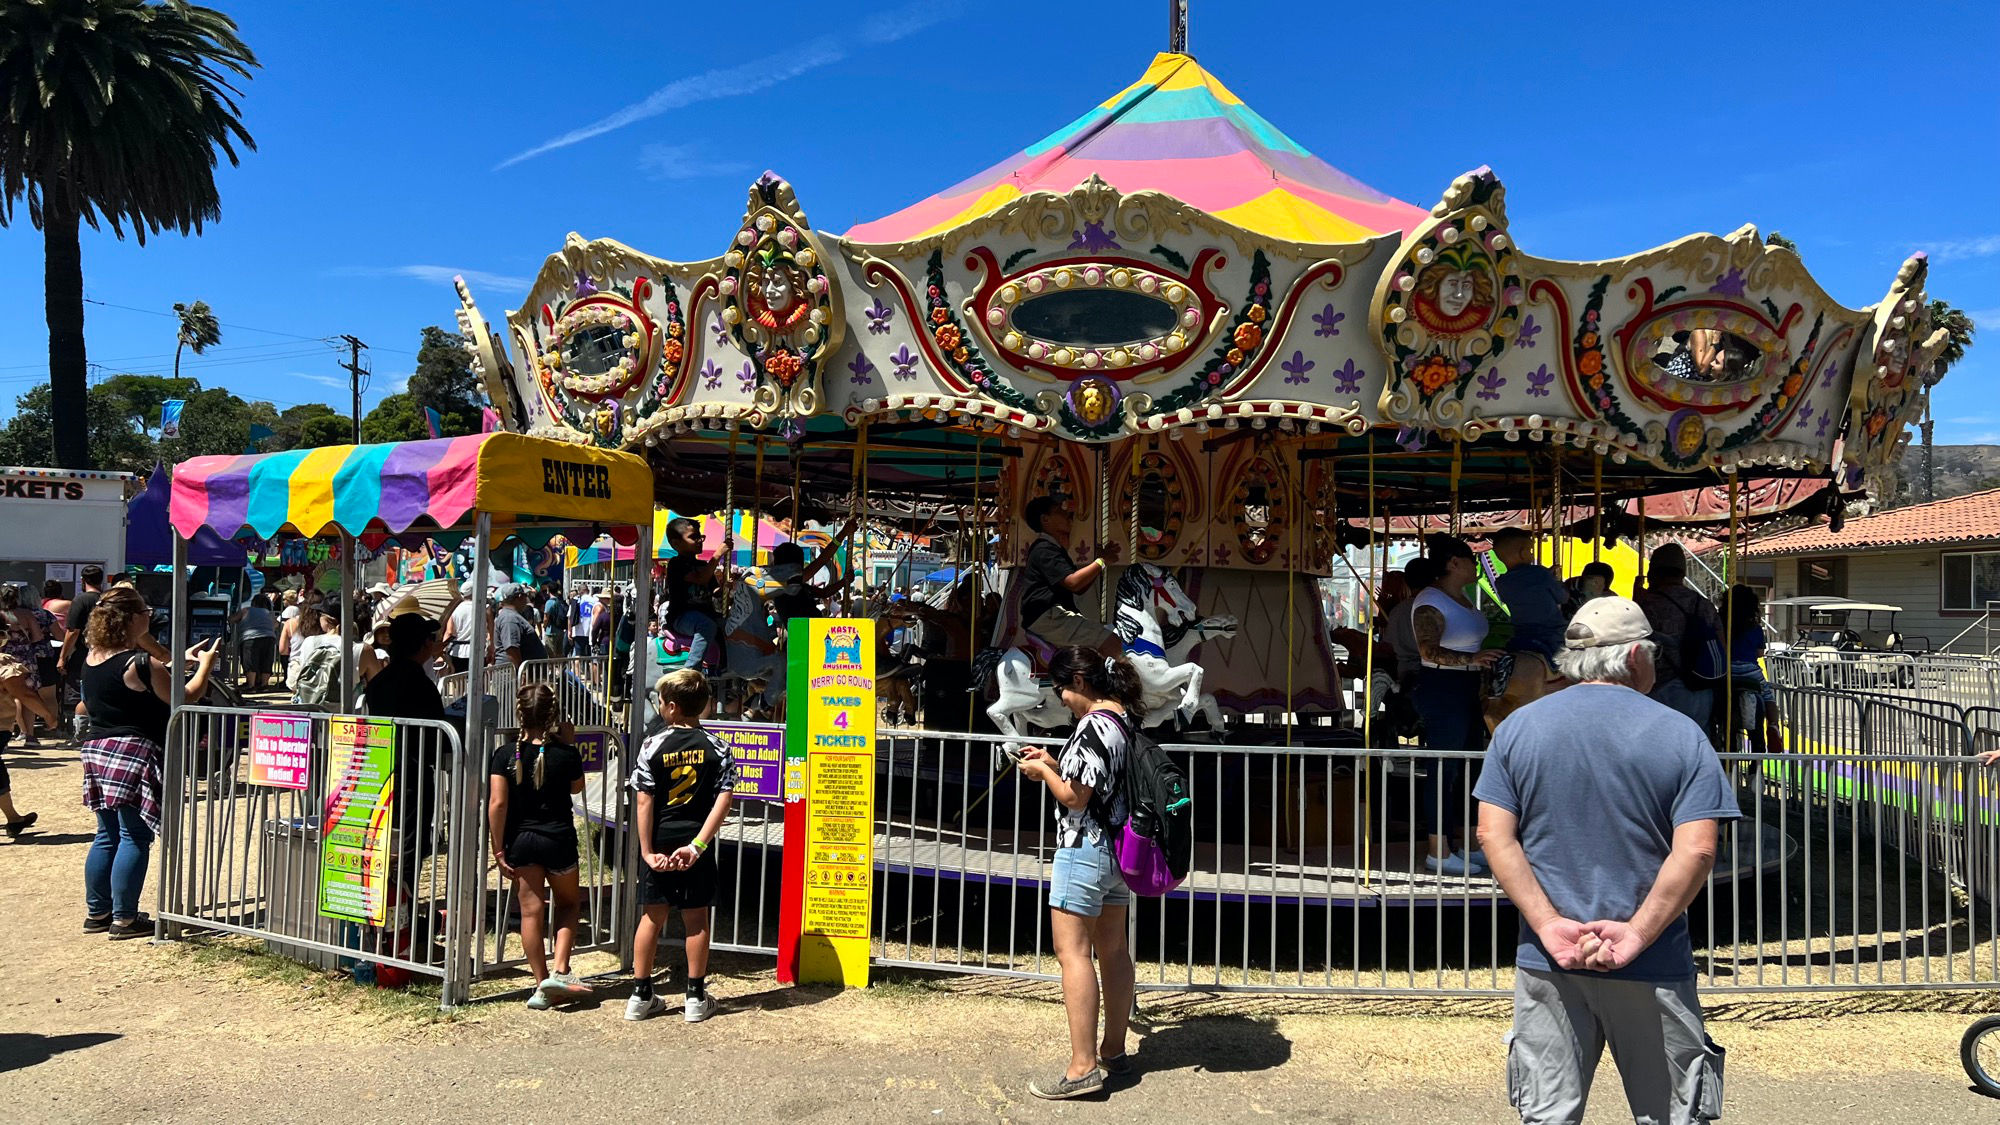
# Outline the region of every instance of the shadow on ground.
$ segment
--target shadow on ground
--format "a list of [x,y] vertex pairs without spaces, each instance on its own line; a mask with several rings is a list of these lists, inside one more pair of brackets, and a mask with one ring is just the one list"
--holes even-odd
[[0,1073],[15,1071],[38,1065],[60,1054],[84,1049],[121,1038],[117,1033],[95,1032],[52,1036],[27,1033],[0,1033]]

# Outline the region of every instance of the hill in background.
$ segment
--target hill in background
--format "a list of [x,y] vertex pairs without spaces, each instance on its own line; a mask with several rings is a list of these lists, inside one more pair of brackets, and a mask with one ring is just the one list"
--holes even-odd
[[[1935,445],[1933,449],[1936,484],[1936,499],[1943,500],[1973,492],[2000,487],[2000,445]],[[1913,443],[1906,451],[1899,469],[1897,489],[1891,496],[1882,498],[1882,508],[1893,508],[1923,502],[1923,452],[1920,445]]]

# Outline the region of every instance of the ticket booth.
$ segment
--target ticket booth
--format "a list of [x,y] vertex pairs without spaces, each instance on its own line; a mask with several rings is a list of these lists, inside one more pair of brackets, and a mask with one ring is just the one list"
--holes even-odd
[[75,595],[78,569],[93,563],[112,573],[126,566],[126,500],[137,483],[131,473],[9,466],[0,468],[0,525],[7,533],[0,549],[0,581],[23,584],[38,598],[47,579],[62,582],[64,596]]

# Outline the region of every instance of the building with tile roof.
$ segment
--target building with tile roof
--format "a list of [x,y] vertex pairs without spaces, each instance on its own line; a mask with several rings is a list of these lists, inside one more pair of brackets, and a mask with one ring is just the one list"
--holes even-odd
[[2000,642],[2000,488],[1848,520],[1838,533],[1823,523],[1759,539],[1740,550],[1746,575],[1769,569],[1771,596],[1830,595],[1903,607],[1897,623],[1908,647],[1984,653]]

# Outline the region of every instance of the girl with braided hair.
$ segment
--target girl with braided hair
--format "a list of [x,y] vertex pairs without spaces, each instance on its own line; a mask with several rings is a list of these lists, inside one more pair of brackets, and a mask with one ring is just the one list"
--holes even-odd
[[[494,857],[501,874],[513,881],[520,909],[522,945],[537,984],[526,1006],[543,1011],[557,1003],[583,998],[591,992],[569,967],[580,914],[579,847],[570,797],[584,788],[584,769],[569,723],[561,718],[554,690],[544,683],[522,686],[517,698],[518,733],[515,739],[496,748],[489,765],[488,822]],[[544,940],[545,910],[552,900],[555,929],[553,973]]]

